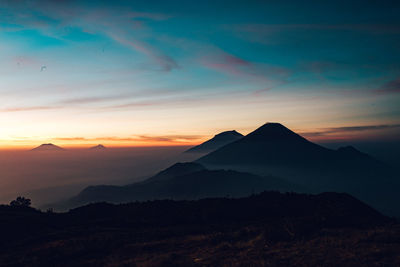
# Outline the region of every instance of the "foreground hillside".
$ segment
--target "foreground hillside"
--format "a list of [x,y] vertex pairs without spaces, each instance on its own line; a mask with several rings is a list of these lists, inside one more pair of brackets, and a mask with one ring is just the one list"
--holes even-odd
[[246,198],[234,199],[219,198],[194,201],[176,201],[168,200],[116,205],[104,203],[93,204],[72,210],[67,213],[41,212],[31,208],[0,206],[0,261],[2,266],[184,266],[286,266],[290,265],[311,266],[388,265],[392,266],[400,264],[400,227],[392,220],[347,194],[327,193],[316,195],[270,192],[266,192]]

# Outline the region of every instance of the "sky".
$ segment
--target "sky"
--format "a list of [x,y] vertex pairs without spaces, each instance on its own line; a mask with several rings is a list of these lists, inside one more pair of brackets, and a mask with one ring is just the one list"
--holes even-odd
[[400,140],[400,3],[396,1],[146,1],[2,1],[0,7],[0,148],[34,146],[46,142],[69,146],[82,146],[100,143],[112,146],[167,145],[185,145],[198,143],[222,131],[234,129],[246,134],[267,122],[279,122],[314,141],[345,140]]

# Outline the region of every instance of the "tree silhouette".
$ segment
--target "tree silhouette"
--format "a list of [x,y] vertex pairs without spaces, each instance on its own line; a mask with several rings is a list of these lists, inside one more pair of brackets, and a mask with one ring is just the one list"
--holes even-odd
[[20,197],[18,197],[14,200],[10,202],[10,206],[27,207],[29,207],[31,204],[31,200],[27,198],[19,196]]

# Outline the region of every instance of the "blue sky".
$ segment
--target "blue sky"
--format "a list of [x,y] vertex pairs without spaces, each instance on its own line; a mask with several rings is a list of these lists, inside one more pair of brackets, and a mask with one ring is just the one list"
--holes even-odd
[[98,142],[130,145],[163,142],[186,144],[200,141],[220,131],[234,129],[246,133],[268,121],[278,121],[314,139],[359,139],[396,138],[400,128],[400,5],[394,1],[337,1],[329,3],[318,1],[153,1],[54,1],[1,1],[0,6],[0,91],[2,98],[0,105],[0,145],[7,146],[27,145],[48,141],[69,144],[94,143]]

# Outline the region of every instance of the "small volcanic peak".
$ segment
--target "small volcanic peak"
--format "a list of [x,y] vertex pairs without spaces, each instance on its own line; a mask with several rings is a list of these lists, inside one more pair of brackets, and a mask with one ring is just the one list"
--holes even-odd
[[105,150],[106,148],[104,145],[100,144],[89,148],[91,150]]
[[280,123],[276,123],[268,122],[254,131],[247,135],[246,138],[248,140],[254,141],[258,141],[291,140],[296,140],[303,139],[302,137],[287,128],[281,124]]
[[64,149],[58,146],[51,143],[45,143],[47,144],[43,144],[31,150],[32,151],[63,151]]

